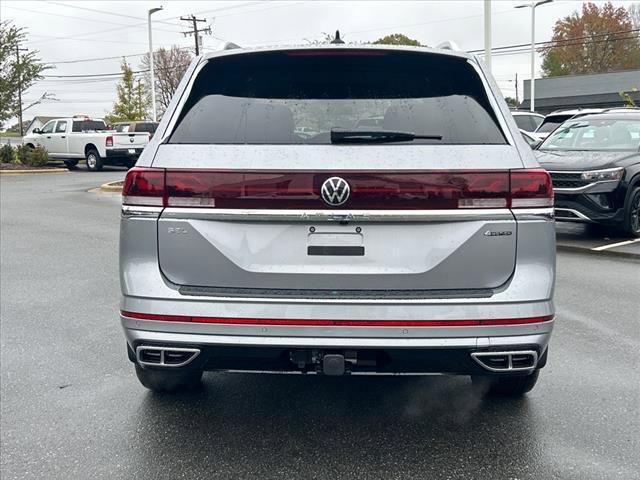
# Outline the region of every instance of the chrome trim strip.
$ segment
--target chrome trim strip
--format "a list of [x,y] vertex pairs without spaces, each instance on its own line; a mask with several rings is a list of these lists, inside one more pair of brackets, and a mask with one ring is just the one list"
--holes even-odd
[[[495,352],[491,351],[477,352],[471,352],[471,358],[483,368],[492,372],[506,372],[529,371],[535,370],[538,362],[538,353],[533,350],[524,350],[520,351],[499,351]],[[507,368],[497,368],[484,364],[481,359],[483,357],[488,357],[491,356],[506,356],[508,361]],[[513,367],[512,360],[512,355],[531,355],[533,358],[533,362],[531,366],[527,367]]]
[[[566,220],[581,221],[594,222],[589,217],[578,211],[573,209],[563,208],[555,208],[557,220]],[[564,217],[557,213],[560,212],[569,212],[574,214],[579,218],[573,217]]]
[[508,209],[468,209],[446,210],[323,210],[247,209],[221,209],[199,208],[165,208],[162,214],[162,218],[191,220],[195,219],[208,220],[236,221],[329,222],[385,222],[409,221],[420,222],[442,222],[488,220],[514,220],[513,213]]
[[131,206],[123,205],[121,211],[121,216],[124,218],[135,217],[158,218],[164,207],[150,206]]
[[538,220],[542,219],[550,221],[554,220],[554,207],[544,207],[542,208],[528,208],[516,209],[512,210],[516,220]]
[[597,181],[580,187],[570,188],[561,187],[557,188],[553,188],[554,193],[567,194],[578,194],[587,192],[595,188],[596,186],[606,184],[615,184],[619,183],[619,180],[605,180],[603,181]]
[[[161,332],[125,328],[125,334],[130,344],[141,341],[173,344],[182,343],[195,345],[262,346],[295,347],[364,347],[409,348],[477,348],[483,346],[478,344],[478,339],[486,339],[486,336],[479,337],[411,338],[385,338],[335,337],[294,337],[272,336],[217,335]],[[543,349],[549,341],[550,332],[541,334],[498,337],[502,346],[538,345]]]

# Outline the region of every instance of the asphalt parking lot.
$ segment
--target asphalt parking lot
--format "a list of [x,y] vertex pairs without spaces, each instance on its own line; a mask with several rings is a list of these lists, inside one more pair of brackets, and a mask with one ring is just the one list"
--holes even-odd
[[119,195],[90,193],[86,190],[105,182],[122,179],[123,171],[114,169],[92,175],[85,171],[0,178],[1,233],[0,372],[1,470],[3,479],[170,478],[323,478],[624,479],[640,479],[640,361],[637,353],[640,346],[640,262],[631,258],[560,250],[556,296],[557,320],[548,363],[536,388],[526,398],[518,400],[483,400],[471,390],[468,378],[444,377],[340,378],[236,374],[206,374],[202,391],[168,397],[153,395],[138,384],[125,352],[125,343],[117,318],[119,293],[117,252]]

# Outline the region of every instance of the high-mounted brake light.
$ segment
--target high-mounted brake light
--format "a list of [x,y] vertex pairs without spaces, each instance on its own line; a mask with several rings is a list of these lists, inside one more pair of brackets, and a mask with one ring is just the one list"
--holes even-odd
[[431,210],[485,208],[520,208],[549,207],[553,205],[553,192],[549,175],[545,170],[479,171],[359,172],[316,172],[179,170],[135,167],[128,172],[123,189],[123,204],[128,205],[179,207],[200,207],[234,209],[335,209],[323,201],[321,194],[322,183],[330,176],[341,176],[350,186],[350,198],[338,208],[357,210]]
[[105,146],[108,147],[112,147],[113,145],[113,136],[107,136],[105,142]]

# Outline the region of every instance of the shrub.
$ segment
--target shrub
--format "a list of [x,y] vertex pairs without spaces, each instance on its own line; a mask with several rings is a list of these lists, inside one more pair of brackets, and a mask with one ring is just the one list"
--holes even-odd
[[0,163],[14,163],[16,156],[14,149],[7,143],[0,148]]
[[29,150],[27,156],[27,165],[34,167],[41,167],[47,164],[49,160],[47,151],[43,146],[38,146]]
[[19,145],[16,149],[15,154],[16,154],[16,158],[14,163],[26,165],[28,161],[28,159],[29,151],[31,147],[28,147],[23,145]]

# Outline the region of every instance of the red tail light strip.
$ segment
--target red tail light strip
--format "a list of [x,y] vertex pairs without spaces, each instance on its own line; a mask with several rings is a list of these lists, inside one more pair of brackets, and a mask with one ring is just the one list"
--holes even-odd
[[551,315],[534,317],[491,319],[435,320],[350,320],[310,319],[281,319],[214,317],[198,316],[187,316],[152,314],[126,311],[121,311],[121,315],[130,318],[145,320],[221,324],[244,325],[308,326],[347,326],[364,327],[371,326],[376,327],[380,326],[391,327],[428,327],[463,326],[516,325],[549,322],[555,317]]
[[321,197],[322,183],[332,176],[340,176],[349,184],[351,192],[347,201],[337,208],[344,209],[387,210],[420,210],[474,208],[516,208],[549,207],[553,205],[553,191],[548,173],[540,169],[501,171],[428,171],[406,172],[375,171],[367,172],[313,172],[180,170],[136,167],[128,172],[123,189],[123,204],[128,205],[179,207],[198,207],[232,209],[308,209],[328,208]]

